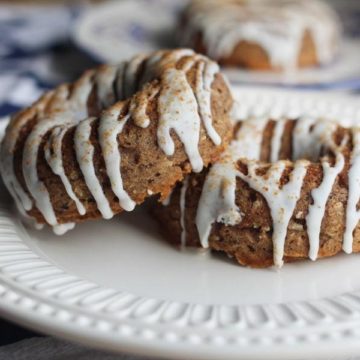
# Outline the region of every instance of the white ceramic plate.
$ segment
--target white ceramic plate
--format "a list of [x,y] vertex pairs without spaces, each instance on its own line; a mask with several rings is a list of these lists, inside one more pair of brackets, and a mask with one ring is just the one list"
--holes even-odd
[[[6,191],[1,187],[0,208],[0,307],[1,315],[28,327],[74,341],[109,350],[172,358],[207,359],[294,359],[343,358],[360,353],[360,255],[343,255],[313,263],[309,261],[287,265],[279,271],[272,269],[255,270],[240,267],[226,257],[203,252],[181,252],[170,246],[159,236],[157,227],[143,207],[109,221],[90,222],[79,225],[65,236],[57,237],[48,229],[38,231],[25,228],[17,218]],[[259,113],[297,115],[310,113],[340,119],[345,123],[360,121],[360,110],[358,99],[341,95],[322,95],[251,89],[235,90],[242,113]]]
[[[176,47],[176,28],[178,11],[186,4],[183,0],[124,0],[120,2],[113,1],[91,8],[78,19],[73,34],[73,38],[78,45],[98,61],[115,63],[128,58],[140,52],[146,52],[161,48]],[[360,87],[360,72],[358,64],[358,55],[360,51],[360,40],[344,39],[339,57],[331,65],[319,68],[302,70],[289,74],[285,74],[270,72],[246,71],[238,69],[224,69],[229,78],[233,82],[302,86],[341,88],[351,89]],[[345,21],[350,22],[349,17],[356,15],[354,11],[349,11]]]

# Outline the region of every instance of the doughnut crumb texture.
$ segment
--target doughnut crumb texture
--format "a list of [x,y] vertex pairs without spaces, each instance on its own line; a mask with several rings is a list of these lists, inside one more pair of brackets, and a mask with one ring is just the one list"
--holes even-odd
[[168,240],[176,245],[207,248],[224,252],[242,265],[254,267],[282,266],[284,262],[306,259],[315,260],[319,258],[333,256],[340,252],[360,252],[359,202],[360,194],[360,127],[344,128],[336,122],[309,117],[294,119],[281,118],[274,120],[267,117],[255,117],[244,121],[239,121],[234,139],[219,161],[201,173],[188,176],[187,180],[177,187],[165,204],[156,206],[154,214]]
[[233,102],[230,90],[216,63],[189,49],[159,51],[146,55],[140,55],[117,65],[104,65],[88,71],[72,84],[66,84],[46,93],[35,104],[13,116],[7,129],[1,148],[0,164],[3,180],[22,214],[34,220],[38,224],[47,224],[53,227],[55,233],[61,234],[74,227],[75,223],[91,219],[109,219],[124,210],[130,211],[150,196],[167,197],[177,181],[181,181],[186,174],[192,171],[199,172],[218,159],[230,140],[232,133],[230,114]]

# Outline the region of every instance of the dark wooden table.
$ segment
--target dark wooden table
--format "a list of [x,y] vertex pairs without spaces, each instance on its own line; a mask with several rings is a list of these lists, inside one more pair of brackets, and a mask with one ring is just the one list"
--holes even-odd
[[28,338],[36,336],[41,336],[41,335],[18,326],[7,321],[0,319],[0,346],[8,345],[9,344]]

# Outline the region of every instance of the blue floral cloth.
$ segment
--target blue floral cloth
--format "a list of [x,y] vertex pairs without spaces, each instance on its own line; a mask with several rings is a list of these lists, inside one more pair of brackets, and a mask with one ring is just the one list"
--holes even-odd
[[93,65],[90,59],[75,48],[70,39],[72,23],[83,7],[77,6],[12,6],[0,5],[0,116],[4,116],[25,106],[37,99],[44,90],[52,87],[59,83],[71,80],[86,68]]
[[[65,81],[71,81],[85,69],[94,65],[94,61],[87,55],[81,52],[71,41],[71,34],[73,22],[85,6],[79,5],[75,2],[68,6],[52,6],[0,5],[0,117],[7,115],[31,103],[38,98],[43,91]],[[331,0],[338,9],[343,21],[347,37],[360,37],[360,8],[359,0]],[[360,78],[345,80],[336,84],[326,85],[325,88],[338,89],[348,87],[355,89],[360,89]],[[323,89],[322,84],[315,86],[306,86],[311,89]]]

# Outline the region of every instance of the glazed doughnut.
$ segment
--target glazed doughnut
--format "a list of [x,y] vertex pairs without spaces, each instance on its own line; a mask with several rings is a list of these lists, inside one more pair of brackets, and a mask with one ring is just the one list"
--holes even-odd
[[184,46],[189,46],[219,62],[221,65],[236,66],[260,70],[289,70],[299,67],[304,67],[328,63],[332,61],[338,52],[338,44],[341,31],[340,23],[334,11],[325,2],[314,0],[278,0],[274,1],[260,0],[192,0],[183,13],[180,26],[180,43]]
[[37,224],[50,224],[56,233],[60,234],[73,227],[75,223],[88,219],[109,218],[123,210],[130,211],[148,197],[158,193],[162,198],[169,193],[174,184],[190,171],[199,172],[210,163],[217,159],[231,137],[231,127],[229,112],[232,106],[232,97],[226,82],[220,73],[218,65],[205,57],[187,49],[161,51],[136,57],[118,65],[106,65],[87,72],[75,83],[62,85],[46,94],[35,104],[14,116],[11,120],[2,143],[0,163],[3,180],[22,213],[35,219]]
[[253,267],[281,266],[285,262],[308,258],[312,260],[335,255],[342,250],[347,253],[360,251],[359,203],[360,197],[360,128],[344,128],[335,122],[306,117],[295,120],[280,119],[276,121],[263,117],[239,122],[236,137],[219,161],[201,173],[188,176],[174,191],[163,205],[158,205],[154,212],[169,240],[177,245],[202,247],[222,251],[237,260],[240,264]]

